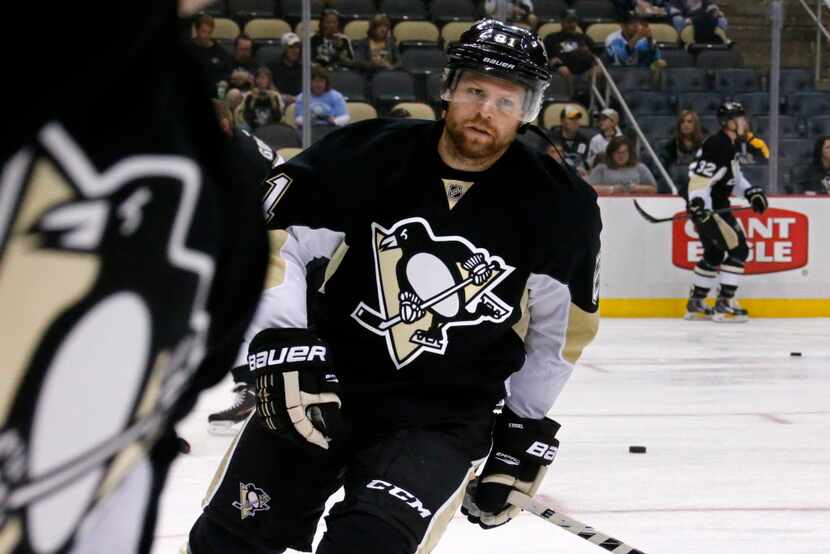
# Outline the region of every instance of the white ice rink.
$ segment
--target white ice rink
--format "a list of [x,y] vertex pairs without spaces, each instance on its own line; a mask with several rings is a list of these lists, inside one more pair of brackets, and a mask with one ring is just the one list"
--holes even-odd
[[[830,319],[795,320],[767,319],[736,325],[652,319],[604,319],[597,340],[589,347],[550,416],[562,422],[560,452],[540,492],[567,514],[650,554],[830,554]],[[206,414],[228,406],[231,386],[226,382],[202,395],[196,410],[180,425],[180,433],[192,444],[192,453],[177,460],[164,493],[154,554],[175,554],[200,510],[201,499],[230,438],[207,435]],[[506,526],[485,532],[457,515],[434,554],[598,554],[606,551],[527,513]],[[628,454],[628,445],[647,445],[647,454]],[[791,352],[803,352],[803,357],[790,357]]]

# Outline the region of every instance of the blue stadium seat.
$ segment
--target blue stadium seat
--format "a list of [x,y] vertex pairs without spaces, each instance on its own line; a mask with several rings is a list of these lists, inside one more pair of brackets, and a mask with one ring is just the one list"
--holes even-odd
[[261,126],[254,131],[254,135],[276,150],[288,147],[301,147],[301,141],[296,129],[288,125],[280,123]]
[[[802,135],[801,126],[797,118],[790,116],[779,116],[779,133],[782,138],[798,138]],[[755,134],[768,141],[770,134],[770,128],[771,118],[768,116],[756,116],[751,118],[751,126]]]
[[343,19],[347,20],[366,19],[371,19],[377,12],[376,6],[374,0],[337,0],[334,6],[338,11]]
[[282,46],[272,46],[268,45],[257,48],[254,54],[254,61],[257,67],[268,66],[277,63],[280,59],[282,55]]
[[732,67],[743,67],[743,58],[740,52],[737,48],[732,48],[727,50],[719,49],[707,49],[700,52],[697,56],[696,63],[698,67],[705,68]]
[[770,101],[769,94],[765,92],[758,92],[754,93],[746,93],[733,95],[734,100],[740,102],[748,114],[752,116],[768,115],[770,111]]
[[442,84],[442,74],[438,73],[426,75],[426,81],[425,85],[426,93],[426,102],[430,104],[436,109],[440,105],[442,101],[440,97]]
[[663,71],[663,87],[666,92],[676,94],[683,92],[705,92],[709,90],[706,74],[706,72],[702,69],[692,67],[688,68],[672,68],[671,66]]
[[700,92],[679,93],[677,105],[679,110],[690,109],[696,112],[701,116],[706,115],[715,115],[722,101],[720,94],[716,93]]
[[617,20],[617,14],[615,6],[608,0],[579,0],[578,4],[575,6],[580,20],[585,23],[608,22],[613,22]]
[[827,115],[810,117],[807,121],[807,132],[810,137],[830,136],[830,114]]
[[440,25],[453,21],[474,21],[478,19],[480,14],[476,6],[472,0],[431,0],[430,9],[432,20]]
[[[281,13],[284,19],[286,19],[292,22],[296,22],[302,19],[302,0],[281,0]],[[323,5],[322,0],[311,0],[311,14],[312,18],[318,19],[322,10]]]
[[230,16],[238,21],[256,18],[270,18],[275,17],[276,9],[276,4],[275,0],[227,0],[228,12]]
[[701,125],[703,129],[705,135],[708,136],[720,130],[720,124],[715,115],[701,115],[700,118]]
[[540,21],[561,20],[564,11],[570,7],[568,2],[565,0],[543,0],[539,2],[534,2],[534,12]]
[[715,70],[714,86],[715,90],[725,95],[733,95],[739,93],[760,91],[760,77],[755,69],[747,68],[726,68]]
[[568,80],[557,73],[554,73],[550,83],[544,94],[544,102],[569,100],[572,96],[571,84]]
[[620,91],[652,90],[652,74],[649,68],[643,67],[610,67],[609,72]]
[[411,73],[417,75],[423,75],[431,73],[440,73],[447,60],[444,50],[436,47],[431,48],[422,48],[408,49],[401,53],[401,64],[402,68]]
[[802,93],[795,93],[788,96],[787,103],[787,114],[803,117],[809,117],[830,114],[830,93],[822,92],[804,92]]
[[626,99],[631,111],[639,116],[642,115],[668,115],[673,113],[672,105],[668,96],[660,92],[656,92],[640,91]]
[[427,20],[428,16],[426,8],[424,4],[421,0],[384,0],[382,4],[382,9],[393,21],[406,20]]
[[670,138],[673,134],[676,128],[678,118],[673,115],[654,115],[650,116],[637,117],[637,122],[644,133],[654,145],[653,139],[660,141]]
[[694,56],[684,49],[677,48],[673,49],[661,49],[661,56],[667,63],[669,68],[676,68],[695,67],[695,61]]
[[782,95],[788,95],[800,92],[811,92],[815,90],[815,70],[795,68],[786,68],[781,70],[780,89]]
[[415,80],[413,76],[403,71],[384,71],[375,74],[372,79],[370,87],[371,89],[371,97],[383,107],[394,103],[405,102],[412,102],[417,101],[417,96],[415,90]]
[[368,102],[366,91],[367,87],[366,80],[363,74],[355,71],[347,70],[341,70],[339,71],[333,71],[329,73],[331,80],[331,86],[342,94],[347,102]]
[[769,180],[769,166],[766,164],[749,164],[741,166],[741,171],[744,177],[754,186],[758,186],[767,189]]
[[809,163],[811,158],[814,145],[814,141],[810,139],[785,139],[779,141],[779,158],[783,164],[790,167],[796,164]]

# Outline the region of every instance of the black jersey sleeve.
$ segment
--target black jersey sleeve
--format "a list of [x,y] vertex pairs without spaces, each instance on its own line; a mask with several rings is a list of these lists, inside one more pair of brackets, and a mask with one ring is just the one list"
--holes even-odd
[[730,187],[734,177],[733,170],[733,162],[735,154],[734,147],[725,134],[721,132],[706,138],[695,160],[689,167],[689,183],[688,192],[689,200],[698,197],[703,199],[707,207],[711,208],[712,196],[717,186],[722,188]]

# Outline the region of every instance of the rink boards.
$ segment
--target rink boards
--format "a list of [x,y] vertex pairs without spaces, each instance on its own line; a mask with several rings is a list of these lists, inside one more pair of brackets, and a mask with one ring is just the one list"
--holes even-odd
[[[738,294],[743,306],[755,317],[830,317],[830,197],[770,196],[770,209],[762,215],[749,211],[736,213],[747,235],[750,251],[747,272]],[[599,198],[603,222],[600,286],[602,315],[613,317],[673,317],[682,315],[692,278],[691,269],[701,254],[700,243],[689,221],[654,224],[646,222],[633,207],[634,196]],[[684,201],[677,197],[639,196],[637,201],[654,217],[668,217],[685,211]],[[746,205],[735,198],[734,205]]]

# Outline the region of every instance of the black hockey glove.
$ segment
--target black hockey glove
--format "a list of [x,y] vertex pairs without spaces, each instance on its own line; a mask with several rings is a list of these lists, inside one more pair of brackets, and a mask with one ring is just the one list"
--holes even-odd
[[498,417],[494,432],[493,447],[480,476],[469,483],[461,509],[469,521],[487,529],[503,525],[518,514],[522,510],[507,503],[508,495],[514,489],[531,496],[537,491],[549,464],[553,461],[558,450],[559,442],[555,437],[560,425],[552,419],[546,418],[540,420],[521,418],[506,407]]
[[713,241],[719,249],[728,250],[727,244],[719,225],[720,218],[716,216],[712,210],[705,208],[705,204],[703,198],[695,197],[688,204],[687,211],[695,224],[699,235]]
[[754,212],[758,213],[762,213],[768,208],[768,201],[765,192],[759,187],[750,187],[745,193],[745,197],[749,202]]
[[700,225],[711,219],[713,213],[712,210],[706,209],[704,199],[697,197],[690,200],[687,207],[687,212],[694,223]]
[[328,346],[310,330],[298,329],[267,329],[256,335],[249,346],[249,367],[256,375],[256,417],[265,428],[277,435],[304,446],[315,445],[328,450],[330,441],[335,440],[342,432],[342,421],[340,412],[339,383],[332,369]]

